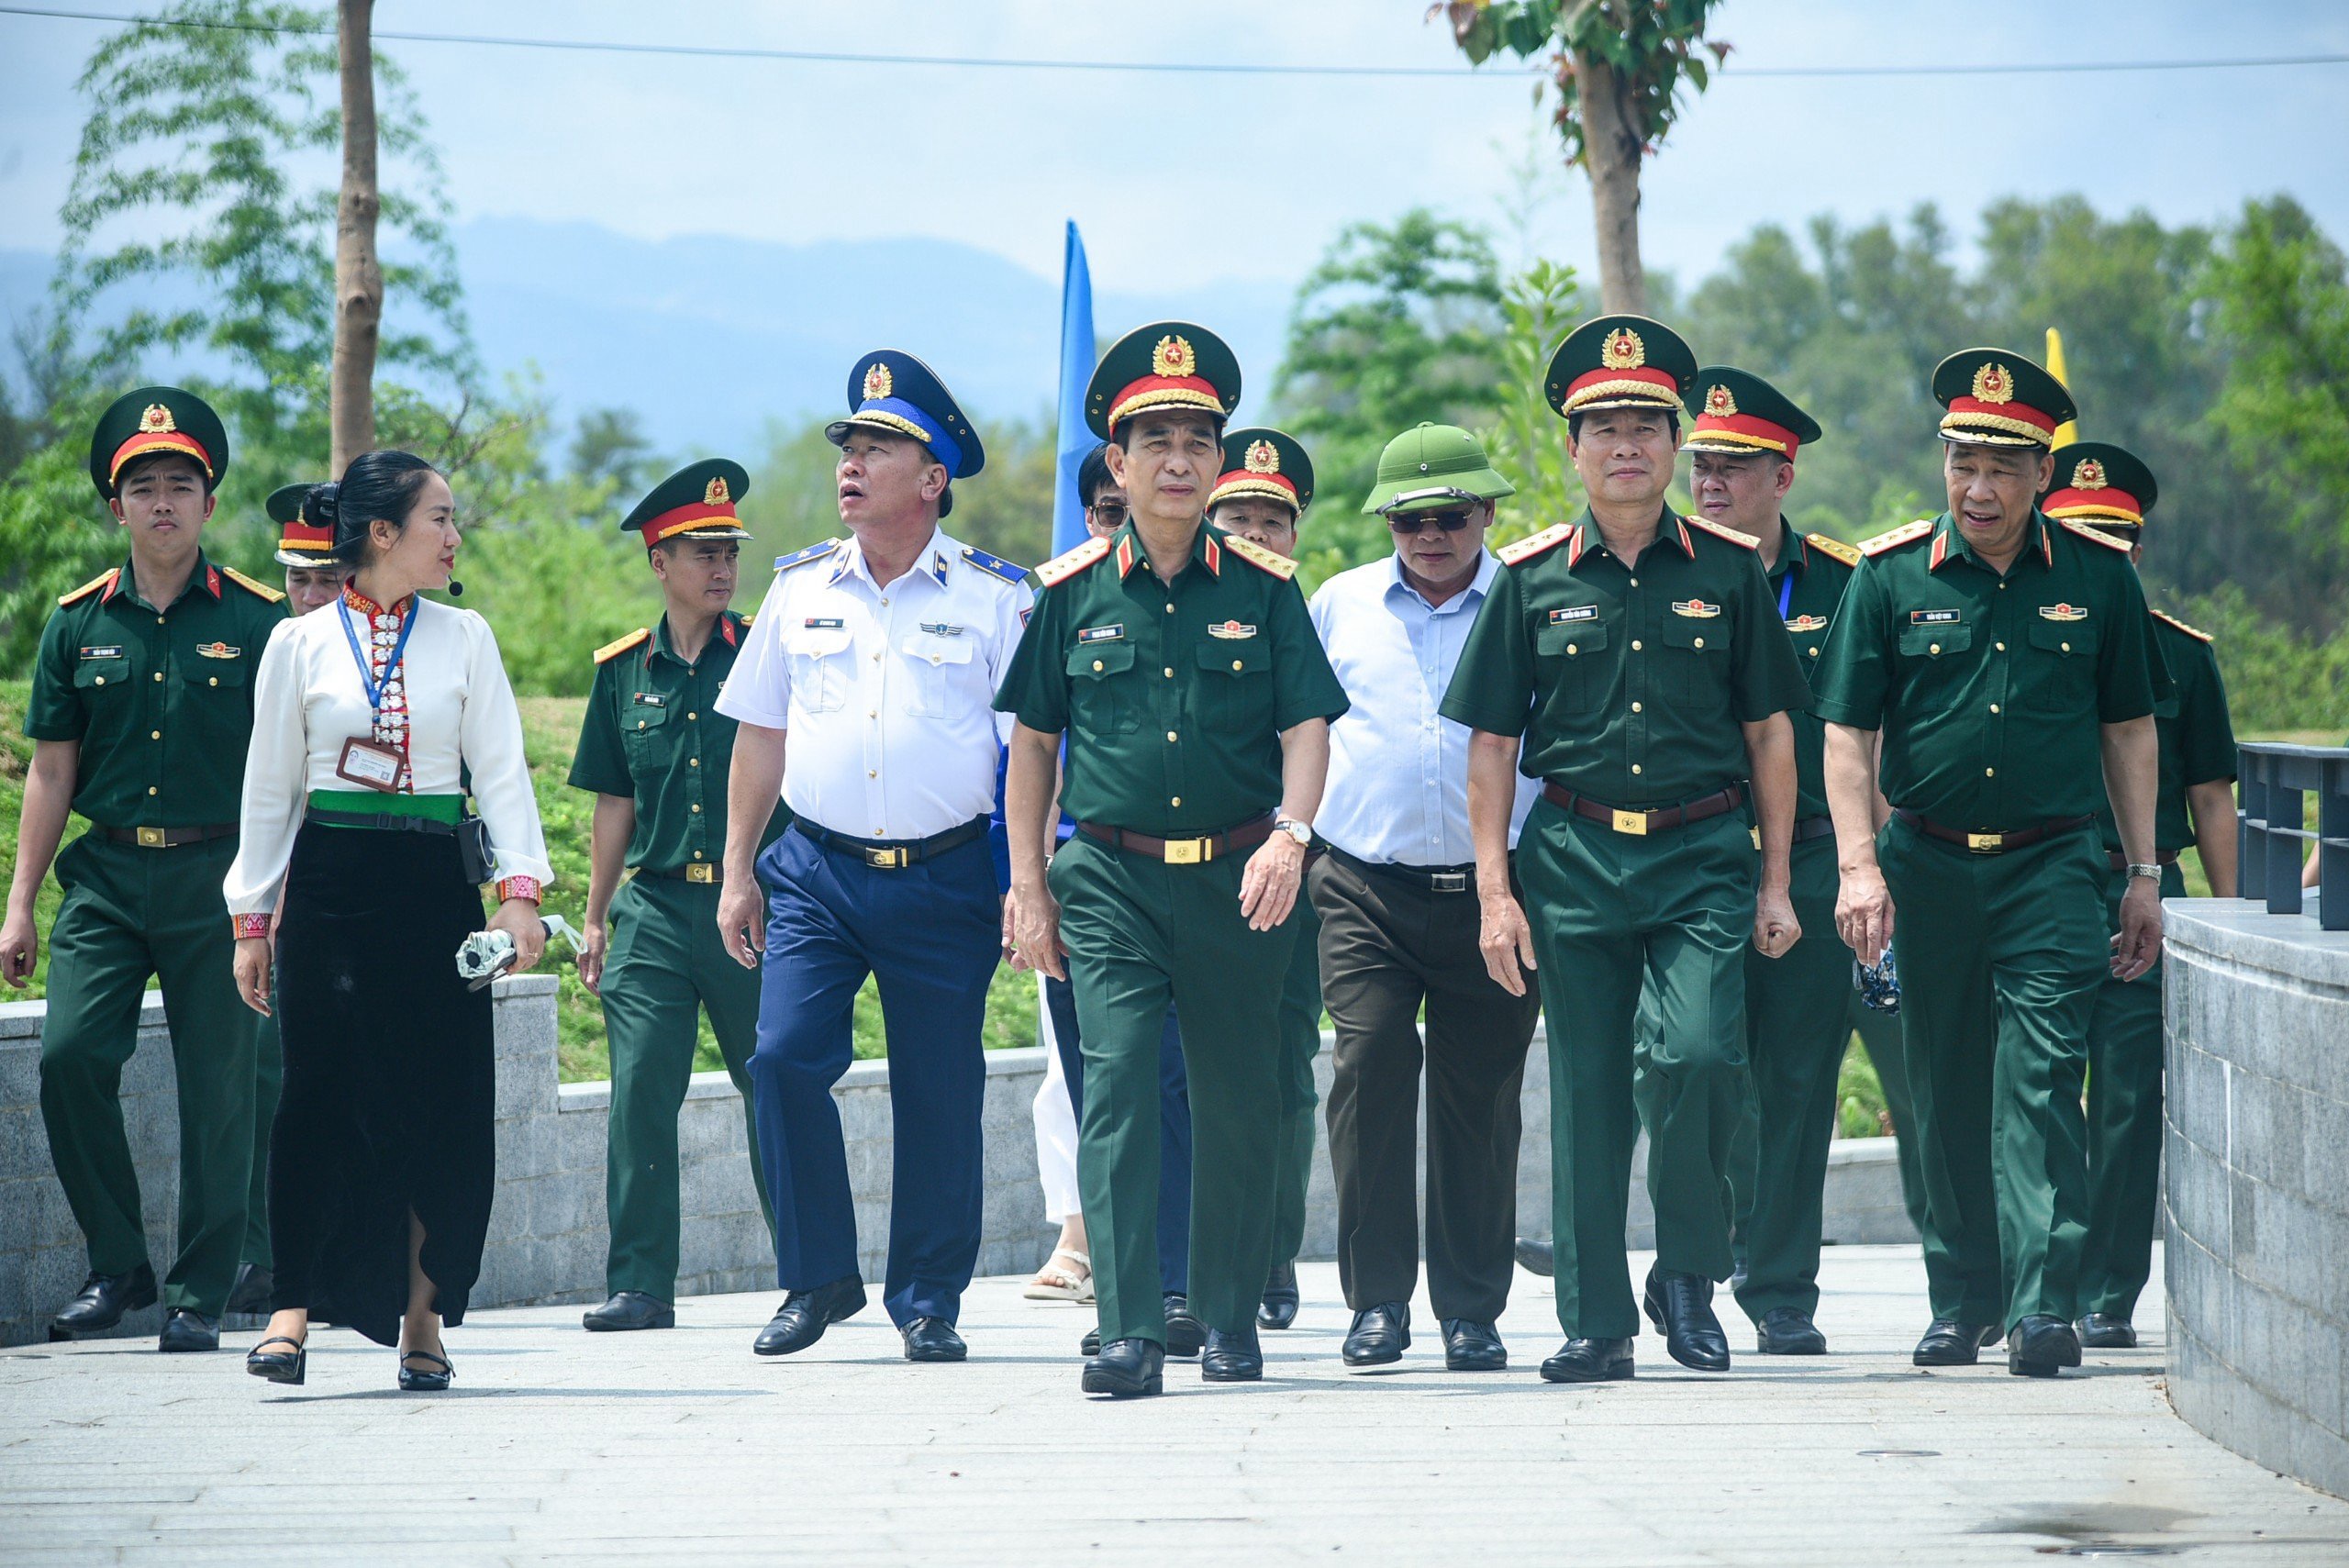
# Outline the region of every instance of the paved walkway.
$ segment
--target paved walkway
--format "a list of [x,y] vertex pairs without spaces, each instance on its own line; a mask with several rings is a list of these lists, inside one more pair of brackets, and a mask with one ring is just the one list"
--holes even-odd
[[1718,1378],[1684,1373],[1643,1337],[1638,1382],[1576,1390],[1542,1385],[1532,1368],[1558,1340],[1545,1283],[1526,1276],[1505,1328],[1518,1367],[1500,1375],[1447,1375],[1431,1335],[1395,1372],[1349,1375],[1335,1358],[1345,1320],[1331,1265],[1307,1265],[1301,1329],[1268,1339],[1271,1376],[1259,1387],[1205,1387],[1183,1362],[1163,1399],[1116,1406],[1077,1395],[1078,1309],[1022,1303],[1015,1281],[981,1282],[963,1316],[976,1359],[963,1366],[910,1368],[877,1306],[796,1359],[754,1360],[748,1340],[776,1303],[774,1294],[690,1300],[676,1333],[587,1337],[573,1307],[484,1312],[451,1336],[461,1381],[449,1396],[405,1396],[391,1389],[393,1356],[341,1330],[320,1333],[306,1388],[282,1391],[245,1377],[235,1356],[159,1358],[139,1341],[0,1351],[0,1562],[690,1562],[1147,1563],[1260,1562],[1615,1564],[2019,1563],[2176,1553],[2194,1564],[2349,1563],[2349,1505],[2274,1476],[2199,1438],[2162,1402],[2160,1338],[2052,1384],[2014,1379],[1998,1364],[1930,1374],[1909,1367],[1922,1280],[1914,1248],[1831,1249],[1823,1319],[1837,1353],[1811,1362],[1765,1362],[1733,1322],[1737,1370]]

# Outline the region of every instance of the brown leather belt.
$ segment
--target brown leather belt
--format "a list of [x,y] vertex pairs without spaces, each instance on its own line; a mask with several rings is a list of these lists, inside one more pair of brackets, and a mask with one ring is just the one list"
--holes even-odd
[[1544,783],[1542,795],[1552,803],[1577,816],[1609,826],[1619,833],[1640,836],[1681,827],[1735,810],[1744,800],[1743,785],[1735,784],[1681,806],[1640,811],[1620,809],[1553,784]]
[[1270,813],[1219,833],[1186,838],[1163,839],[1104,824],[1078,821],[1077,831],[1116,849],[1162,861],[1165,864],[1201,864],[1263,843],[1274,833],[1275,816]]
[[[2108,851],[2108,869],[2113,872],[2124,871],[2130,863],[2124,852],[2118,851]],[[2180,851],[2176,850],[2159,850],[2155,855],[2155,863],[2165,866],[2176,863],[2179,860]]]
[[709,884],[721,883],[723,879],[720,866],[713,862],[689,862],[671,869],[646,872],[640,869],[640,874],[647,874],[665,879],[678,880],[692,884]]
[[129,828],[108,827],[99,828],[108,841],[152,849],[166,849],[236,836],[239,829],[237,822],[190,827],[161,828],[147,827]]
[[1793,825],[1789,842],[1798,843],[1820,838],[1831,837],[1834,830],[1831,816],[1822,815],[1798,819]]
[[2091,814],[2051,820],[2032,828],[2009,832],[1974,832],[1949,828],[1908,808],[1894,807],[1892,815],[1931,837],[1963,846],[1975,853],[1995,854],[2015,850],[2083,828],[2095,820]]

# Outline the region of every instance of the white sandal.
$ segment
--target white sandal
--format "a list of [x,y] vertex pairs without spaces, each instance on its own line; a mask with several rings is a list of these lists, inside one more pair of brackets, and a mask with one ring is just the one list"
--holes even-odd
[[[1093,1301],[1095,1296],[1089,1255],[1069,1248],[1056,1248],[1045,1264],[1023,1289],[1023,1297],[1030,1300],[1067,1301],[1081,1304]],[[1058,1266],[1056,1261],[1063,1258],[1071,1259],[1078,1267],[1075,1271]]]

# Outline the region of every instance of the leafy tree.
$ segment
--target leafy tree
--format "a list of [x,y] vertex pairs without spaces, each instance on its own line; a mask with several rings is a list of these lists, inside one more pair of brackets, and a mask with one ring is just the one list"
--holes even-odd
[[629,408],[592,409],[581,416],[571,447],[570,471],[574,477],[589,484],[609,481],[621,495],[629,496],[648,487],[654,477],[655,458],[650,439],[644,434],[640,414]]
[[1485,434],[1487,451],[1499,470],[1516,487],[1516,495],[1502,501],[1491,543],[1497,543],[1525,536],[1575,515],[1584,503],[1584,491],[1566,449],[1564,427],[1547,400],[1544,390],[1549,357],[1587,308],[1580,284],[1572,267],[1539,260],[1507,283],[1503,295],[1502,373],[1496,388],[1499,417]]

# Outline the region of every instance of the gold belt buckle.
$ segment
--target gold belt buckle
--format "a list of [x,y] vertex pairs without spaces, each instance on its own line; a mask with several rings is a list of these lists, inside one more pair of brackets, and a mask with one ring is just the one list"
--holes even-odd
[[685,869],[685,878],[688,883],[702,884],[711,884],[717,881],[715,865],[708,862],[689,863]]
[[139,847],[161,849],[170,847],[164,828],[151,827],[139,827],[136,831]]
[[868,848],[863,851],[864,859],[869,866],[878,869],[901,869],[910,864],[909,851],[903,845],[886,848]]
[[1183,838],[1164,840],[1163,864],[1200,864],[1209,858],[1209,840],[1204,838]]
[[1966,834],[1966,846],[1970,851],[1980,853],[1998,853],[2003,850],[2005,835],[2000,833],[1970,833]]
[[1648,831],[1648,813],[1614,809],[1612,813],[1612,828],[1620,833],[1644,837]]

